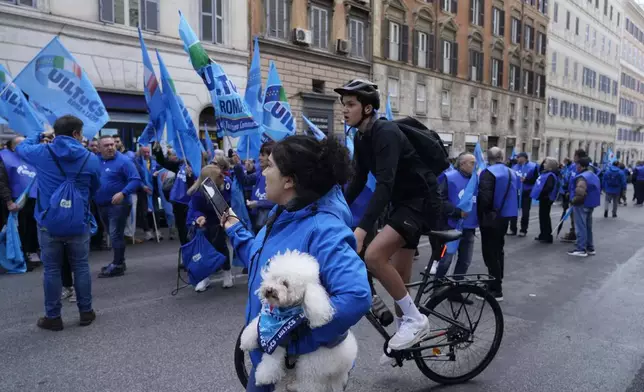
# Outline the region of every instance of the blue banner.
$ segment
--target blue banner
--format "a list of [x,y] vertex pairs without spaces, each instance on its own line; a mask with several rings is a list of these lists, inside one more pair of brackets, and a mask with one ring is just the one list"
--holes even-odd
[[254,118],[248,107],[238,92],[235,85],[217,63],[211,60],[192,29],[180,12],[179,34],[189,55],[193,67],[202,79],[210,93],[215,112],[218,130],[222,130],[226,136],[237,137],[260,132],[260,125]]
[[296,134],[296,123],[287,100],[286,92],[283,86],[276,68],[271,60],[268,76],[267,84],[264,96],[264,113],[263,117],[264,133],[275,141],[280,141],[287,137]]
[[[254,38],[254,51],[248,76],[244,99],[254,119],[260,123],[263,118],[263,103],[264,99],[262,86],[261,67],[259,45],[257,37]],[[258,159],[262,142],[261,137],[262,130],[259,132],[240,137],[237,149],[239,155],[241,159]]]
[[153,141],[160,141],[162,136],[163,130],[165,126],[165,105],[161,91],[159,88],[159,83],[153,68],[140,28],[138,30],[140,43],[142,52],[142,57],[144,69],[143,79],[144,93],[150,117],[150,121],[145,130],[149,132],[144,140],[148,140],[146,144]]
[[302,117],[308,127],[309,130],[313,137],[315,137],[318,141],[322,140],[326,138],[326,135],[314,124],[305,116],[303,114]]
[[44,132],[43,120],[30,104],[27,100],[23,93],[13,82],[10,74],[0,63],[0,119],[12,129],[17,132],[27,137]]
[[160,55],[157,51],[163,89],[163,93],[164,99],[167,109],[169,109],[168,138],[172,132],[174,138],[172,141],[175,151],[180,159],[187,159],[197,177],[200,173],[202,161],[202,152],[204,148],[199,139],[189,114],[181,98],[176,93],[174,83]]
[[209,162],[213,160],[215,155],[215,149],[212,140],[208,131],[207,126],[208,125],[204,124],[204,128],[205,130],[204,135],[206,148],[206,152],[208,153]]
[[394,118],[391,106],[390,98],[389,94],[387,97],[386,106],[386,113],[385,113],[387,120],[392,121],[394,120]]
[[76,60],[61,43],[56,36],[49,44],[44,47],[16,78],[15,82],[30,98],[30,102],[35,102],[39,106],[46,108],[57,117],[72,114],[84,122],[83,133],[87,139],[92,139],[109,120],[107,111],[95,88]]

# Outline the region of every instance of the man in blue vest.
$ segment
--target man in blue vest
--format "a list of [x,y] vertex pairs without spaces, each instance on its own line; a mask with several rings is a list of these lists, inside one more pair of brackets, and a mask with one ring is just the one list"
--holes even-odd
[[25,204],[20,210],[15,202],[22,194],[36,176],[36,171],[34,167],[28,164],[17,155],[16,150],[18,145],[24,141],[25,137],[19,136],[7,141],[6,148],[0,151],[0,157],[4,163],[6,172],[8,189],[10,197],[5,202],[9,211],[19,211],[18,216],[18,229],[23,251],[28,269],[30,270],[42,264],[41,263],[38,253],[37,226],[34,216],[37,187],[35,184],[32,186]]
[[592,216],[594,209],[601,204],[601,186],[599,178],[594,172],[588,157],[583,157],[577,163],[577,174],[573,180],[573,187],[571,193],[571,203],[573,207],[573,215],[575,222],[577,240],[575,249],[567,253],[572,256],[585,257],[596,254],[593,241]]
[[[521,193],[520,197],[521,203],[520,207],[522,211],[521,224],[519,236],[524,238],[527,234],[530,216],[530,210],[532,202],[530,194],[535,183],[539,175],[538,170],[538,166],[533,162],[528,161],[528,155],[524,152],[520,152],[517,156],[517,164],[512,167],[519,177],[521,184],[519,192]],[[515,217],[510,220],[510,235],[517,235],[517,218]]]
[[612,165],[608,167],[602,178],[602,188],[605,193],[604,217],[607,218],[609,207],[612,201],[612,217],[615,218],[617,217],[618,202],[622,193],[625,189],[627,184],[624,172],[620,167],[620,163],[618,161],[614,161]]
[[481,238],[483,258],[489,272],[496,280],[487,287],[498,302],[503,300],[502,283],[504,272],[504,251],[505,237],[511,217],[516,218],[518,214],[517,177],[514,171],[504,165],[503,152],[499,147],[492,147],[487,154],[489,165],[480,175],[477,199],[477,216],[481,232]]
[[[563,181],[565,181],[566,192],[568,196],[568,200],[570,201],[574,195],[575,183],[574,179],[577,174],[579,160],[583,158],[587,158],[588,156],[585,150],[581,149],[575,150],[573,161],[569,165],[567,171],[567,178]],[[576,235],[574,214],[575,212],[573,208],[570,218],[571,226],[569,233],[565,234],[561,241],[566,242],[572,243],[576,242]],[[564,214],[562,214],[562,218],[566,211],[564,210]]]
[[[83,121],[68,114],[57,119],[54,124],[55,138],[53,132],[46,132],[29,137],[15,149],[19,156],[27,162],[37,168],[38,190],[35,214],[39,227],[39,240],[44,271],[45,316],[39,319],[37,325],[43,329],[58,331],[63,330],[63,322],[61,316],[61,299],[62,287],[61,270],[64,254],[68,256],[74,275],[74,281],[81,326],[91,325],[96,316],[92,308],[91,283],[90,269],[88,264],[90,231],[89,227],[86,223],[81,227],[68,228],[72,231],[84,230],[83,234],[71,236],[59,237],[51,235],[42,224],[45,212],[50,210],[52,196],[69,177],[76,176],[75,188],[85,204],[79,207],[88,213],[90,201],[99,187],[100,165],[97,157],[86,150],[81,143],[83,136]],[[41,142],[52,141],[49,145]]]
[[[467,213],[457,208],[464,191],[472,175],[477,175],[474,171],[476,164],[476,157],[470,153],[462,153],[457,159],[455,168],[445,172],[439,176],[439,188],[443,201],[443,211],[449,228],[456,229],[458,223],[462,218],[462,236],[459,243],[457,262],[454,271],[454,275],[465,275],[472,261],[475,233],[478,223],[476,212],[476,192],[473,198],[473,205],[471,213]],[[446,254],[439,262],[436,272],[436,278],[443,278],[449,270],[454,254]],[[463,298],[460,294],[449,299],[454,302],[472,304],[471,299]]]
[[536,182],[531,192],[531,199],[539,200],[539,212],[540,234],[534,240],[546,243],[553,243],[552,227],[550,214],[552,205],[556,198],[559,190],[558,181],[558,163],[556,159],[548,156],[543,163],[543,169]]
[[640,207],[644,205],[644,161],[638,161],[635,168],[633,170],[633,181],[635,193],[635,199],[637,200],[636,205]]
[[101,221],[109,235],[113,251],[113,261],[101,270],[99,277],[105,278],[109,277],[122,276],[126,270],[125,257],[125,250],[126,246],[124,236],[125,226],[130,213],[131,205],[130,196],[135,193],[141,184],[141,180],[132,160],[116,150],[114,140],[111,136],[101,136],[99,143],[101,170],[101,186],[95,195],[95,201],[98,207]]

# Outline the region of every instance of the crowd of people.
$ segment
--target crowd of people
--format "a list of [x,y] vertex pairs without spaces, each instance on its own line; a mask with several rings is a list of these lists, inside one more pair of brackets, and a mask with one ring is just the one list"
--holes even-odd
[[[113,260],[99,271],[99,278],[113,278],[126,274],[126,242],[160,241],[159,226],[167,224],[171,238],[178,237],[180,246],[189,243],[196,230],[202,230],[213,247],[227,259],[223,265],[223,288],[234,284],[230,270],[233,256],[239,259],[249,277],[246,323],[255,318],[262,308],[255,292],[262,280],[261,270],[275,254],[293,248],[313,255],[320,265],[321,281],[328,292],[336,312],[333,321],[323,328],[298,331],[298,340],[286,341],[289,355],[302,355],[343,340],[347,332],[377,300],[371,280],[374,276],[395,300],[396,333],[387,344],[390,350],[402,350],[415,345],[430,334],[429,320],[418,310],[406,288],[420,238],[430,230],[459,229],[464,233],[456,250],[436,262],[436,277],[445,277],[456,254],[455,277],[466,273],[471,263],[476,229],[480,229],[483,259],[494,281],[487,288],[498,301],[503,300],[504,248],[506,235],[527,236],[533,199],[539,202],[539,230],[536,240],[551,244],[554,238],[550,215],[554,202],[560,199],[564,216],[571,215],[571,231],[562,238],[576,244],[568,254],[584,257],[595,254],[592,227],[593,210],[601,205],[601,191],[605,193],[605,218],[612,202],[612,217],[617,217],[617,205],[624,201],[629,177],[634,185],[636,205],[644,205],[644,162],[639,162],[631,172],[617,161],[604,170],[595,169],[584,150],[577,150],[572,161],[547,158],[540,163],[531,162],[523,151],[512,161],[506,160],[500,147],[487,150],[487,167],[478,174],[476,156],[466,152],[459,155],[451,168],[437,174],[394,122],[378,118],[380,95],[375,84],[357,79],[336,90],[341,97],[345,122],[357,130],[352,161],[345,147],[333,138],[321,140],[306,136],[291,136],[277,143],[267,142],[261,146],[258,168],[252,159],[243,161],[233,152],[216,151],[212,160],[204,152],[198,177],[189,163],[158,142],[127,152],[118,136],[104,136],[88,141],[83,138],[83,123],[73,115],[57,119],[52,130],[28,138],[16,137],[0,152],[0,192],[5,213],[19,210],[19,232],[29,268],[44,265],[45,316],[36,323],[43,329],[62,330],[61,301],[67,298],[77,302],[82,326],[90,325],[96,317],[92,305],[89,250],[112,248]],[[230,205],[234,179],[243,187],[245,205],[219,216],[199,188],[206,178],[215,183]],[[352,216],[350,207],[365,188],[369,174],[375,177],[376,185],[368,205],[359,217]],[[459,201],[472,176],[480,176],[472,211],[459,210]],[[37,182],[22,210],[15,202],[36,175]],[[248,209],[251,225],[241,224],[239,208]],[[211,280],[207,277],[194,285],[197,292],[207,290]],[[384,353],[380,363],[394,365],[393,359]],[[259,362],[261,351],[251,353],[254,365]],[[455,297],[449,301],[472,303],[469,298]],[[136,226],[141,229],[144,239],[137,239]],[[256,390],[252,374],[248,390]]]

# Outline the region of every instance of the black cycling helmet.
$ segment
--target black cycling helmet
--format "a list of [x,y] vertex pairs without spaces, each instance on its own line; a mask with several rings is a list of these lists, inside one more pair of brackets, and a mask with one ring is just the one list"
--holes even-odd
[[358,100],[363,106],[372,105],[375,112],[380,109],[380,96],[377,85],[367,80],[359,79],[355,79],[350,81],[341,87],[335,89],[333,90],[342,97],[347,95],[352,96],[356,96]]

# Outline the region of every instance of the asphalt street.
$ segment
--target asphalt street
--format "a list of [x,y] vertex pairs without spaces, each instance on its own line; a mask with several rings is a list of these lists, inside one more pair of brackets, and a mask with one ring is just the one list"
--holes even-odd
[[[503,309],[505,321],[504,337],[498,355],[485,371],[469,383],[448,387],[439,386],[423,376],[413,363],[406,363],[402,369],[378,366],[383,340],[365,319],[352,329],[359,342],[360,354],[347,391],[435,391],[520,392],[578,391],[633,392],[644,391],[644,209],[630,206],[620,207],[618,219],[605,219],[601,208],[595,212],[594,227],[597,255],[583,259],[567,256],[572,245],[558,242],[552,245],[539,244],[533,240],[538,231],[537,212],[533,207],[528,238],[507,237]],[[223,290],[218,283],[199,295],[188,287],[172,297],[176,277],[177,241],[129,246],[127,251],[128,269],[124,277],[93,280],[93,294],[97,320],[89,327],[79,328],[77,307],[65,300],[63,310],[64,332],[41,331],[34,324],[43,311],[42,271],[16,276],[0,276],[0,392],[24,391],[71,392],[105,391],[110,392],[242,391],[233,367],[233,347],[244,320],[246,281],[240,274],[233,289]],[[94,252],[90,262],[94,278],[110,256],[110,252]],[[478,239],[470,272],[485,272]],[[425,242],[415,266],[416,273],[425,267],[431,249]],[[554,207],[553,222],[560,216],[560,207]]]

